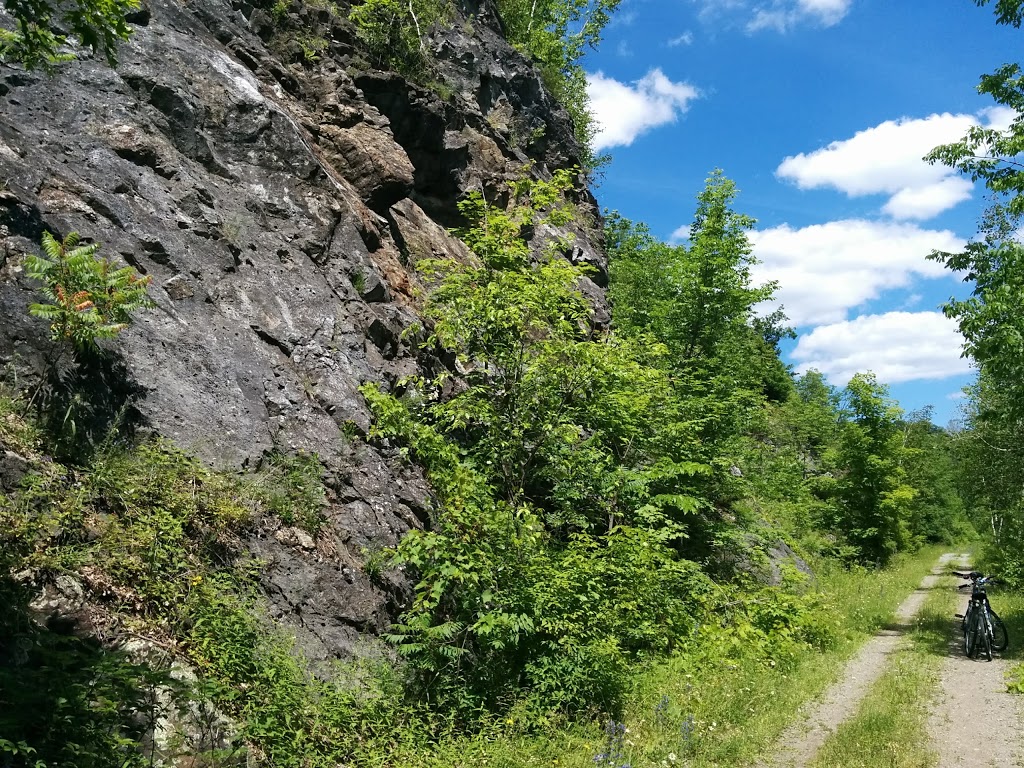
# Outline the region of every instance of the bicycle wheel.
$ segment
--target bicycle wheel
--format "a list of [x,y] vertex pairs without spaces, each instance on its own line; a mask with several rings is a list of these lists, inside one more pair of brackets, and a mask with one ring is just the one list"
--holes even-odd
[[1000,617],[995,612],[990,610],[989,613],[993,633],[992,646],[992,651],[1003,652],[1008,646],[1008,632],[1004,623]]
[[987,661],[992,661],[992,632],[989,623],[986,619],[985,612],[981,611],[979,614],[979,618],[981,641],[981,646],[980,650],[984,652],[985,657]]
[[964,641],[965,653],[967,657],[973,659],[977,655],[980,630],[977,612],[974,612],[966,628],[966,632],[964,636]]

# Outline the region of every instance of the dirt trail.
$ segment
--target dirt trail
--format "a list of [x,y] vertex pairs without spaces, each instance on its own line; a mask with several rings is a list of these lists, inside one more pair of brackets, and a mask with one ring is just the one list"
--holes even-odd
[[[929,721],[929,732],[939,756],[938,768],[986,768],[990,766],[1001,768],[1024,765],[1020,728],[1024,714],[1021,697],[1007,692],[1004,678],[1007,671],[1018,662],[1007,661],[995,655],[992,662],[967,659],[964,654],[959,620],[950,620],[950,651],[941,668],[939,688]],[[1024,638],[1011,638],[1009,642],[1024,642]],[[967,603],[966,595],[958,609],[962,610]],[[998,611],[998,599],[993,599],[994,607]],[[970,570],[963,563],[961,569]]]
[[[897,648],[910,621],[923,605],[929,591],[947,571],[949,562],[965,556],[947,552],[940,557],[931,574],[925,577],[919,586],[897,609],[893,627],[880,633],[870,640],[848,664],[840,680],[826,691],[823,698],[805,706],[806,716],[783,733],[773,756],[766,761],[757,763],[755,768],[802,768],[808,765],[827,738],[834,732],[838,725],[854,714],[871,685],[880,677],[886,666],[887,657]],[[963,766],[981,766],[986,764],[965,762]],[[950,762],[950,766],[962,764]],[[1007,767],[1013,763],[1001,763]]]

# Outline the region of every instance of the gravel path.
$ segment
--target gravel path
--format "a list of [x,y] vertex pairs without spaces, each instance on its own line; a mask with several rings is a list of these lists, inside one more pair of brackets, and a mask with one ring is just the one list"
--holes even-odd
[[[887,657],[897,648],[912,618],[921,609],[929,591],[947,571],[949,562],[965,557],[954,553],[946,553],[940,557],[931,574],[925,577],[919,586],[896,610],[894,627],[883,631],[867,642],[861,650],[848,664],[841,679],[826,691],[823,698],[806,706],[806,716],[783,733],[774,755],[765,762],[759,762],[755,768],[803,768],[808,765],[824,742],[835,730],[838,725],[854,714],[871,685],[880,677],[886,666]],[[949,763],[950,766],[983,766],[987,763]],[[1013,763],[1001,763],[1002,767]]]
[[[1016,663],[994,656],[993,661],[966,659],[963,649],[960,621],[950,618],[950,651],[941,668],[939,689],[928,724],[931,737],[939,756],[938,768],[1007,768],[1024,765],[1020,728],[1024,715],[1021,697],[1006,691],[1005,674]],[[958,610],[966,608],[966,594]],[[1011,638],[1011,642],[1023,642],[1024,638]],[[957,570],[970,570],[969,566],[963,565]],[[994,608],[998,609],[998,601],[994,599]]]

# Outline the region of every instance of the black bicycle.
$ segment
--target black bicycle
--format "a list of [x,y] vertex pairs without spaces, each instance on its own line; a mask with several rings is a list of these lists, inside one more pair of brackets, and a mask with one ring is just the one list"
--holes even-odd
[[996,583],[995,579],[975,571],[967,573],[953,571],[953,574],[963,579],[968,579],[970,583],[958,586],[959,590],[971,589],[971,597],[965,613],[955,615],[962,620],[962,627],[966,656],[973,659],[983,652],[987,660],[992,661],[992,651],[1004,651],[1008,645],[1008,634],[1004,623],[991,607],[987,595],[987,587]]

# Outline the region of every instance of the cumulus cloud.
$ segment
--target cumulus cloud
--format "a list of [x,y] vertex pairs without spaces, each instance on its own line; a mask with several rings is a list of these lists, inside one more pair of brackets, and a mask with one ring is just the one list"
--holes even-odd
[[752,34],[766,29],[784,33],[799,25],[810,24],[827,27],[837,24],[846,16],[854,0],[697,0],[702,6],[700,17],[707,21],[721,16],[741,17],[745,19],[744,27]]
[[896,219],[928,219],[970,197],[972,184],[942,164],[930,165],[921,158],[937,145],[958,140],[973,126],[981,124],[997,128],[1007,127],[1016,113],[1004,108],[992,108],[981,113],[980,118],[972,115],[944,113],[917,119],[890,120],[857,133],[852,138],[834,142],[818,150],[785,158],[776,171],[779,177],[793,181],[802,189],[832,188],[853,196],[884,194],[890,196],[882,211]]
[[689,103],[700,95],[698,90],[690,84],[670,81],[657,67],[635,83],[626,84],[605,76],[602,72],[587,75],[587,89],[591,110],[599,130],[594,139],[594,149],[598,151],[616,146],[628,146],[639,136],[656,127],[673,122],[688,109]]
[[923,229],[915,224],[852,219],[835,221],[797,229],[784,225],[749,233],[754,254],[761,262],[752,271],[757,282],[778,281],[776,300],[783,304],[791,323],[797,327],[846,321],[848,311],[865,302],[879,297],[883,291],[910,286],[918,278],[943,278],[950,274],[943,266],[925,258],[933,250],[960,251],[966,243],[951,231]]
[[819,370],[835,385],[845,385],[856,372],[872,370],[882,382],[890,384],[923,379],[939,379],[968,373],[971,369],[968,360],[961,357],[962,338],[958,332],[956,323],[939,312],[890,312],[877,315],[864,315],[852,320],[818,327],[800,338],[792,354],[798,372],[802,373],[811,368]]

